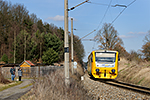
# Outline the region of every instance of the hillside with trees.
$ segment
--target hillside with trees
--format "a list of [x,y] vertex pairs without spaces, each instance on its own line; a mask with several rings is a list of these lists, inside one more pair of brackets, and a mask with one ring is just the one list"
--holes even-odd
[[[9,2],[0,0],[0,59],[6,63],[20,63],[25,60],[30,60],[35,63],[41,61],[43,61],[43,63],[51,64],[55,62],[59,62],[63,61],[64,57],[64,32],[63,28],[55,26],[54,24],[50,24],[42,21],[42,19],[36,18],[38,17],[34,14],[30,14],[29,16],[29,12],[24,5],[18,4],[13,5]],[[82,60],[84,56],[84,49],[83,45],[80,40],[78,43],[79,44],[74,44],[76,48],[74,51],[77,57],[78,57],[82,64]],[[80,38],[75,38],[74,42],[79,40],[79,39]],[[76,37],[78,36],[73,36]]]

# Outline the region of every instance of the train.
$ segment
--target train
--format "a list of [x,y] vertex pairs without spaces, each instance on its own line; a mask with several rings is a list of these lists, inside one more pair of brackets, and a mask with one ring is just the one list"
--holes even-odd
[[94,78],[103,79],[115,79],[118,75],[118,61],[120,61],[120,60],[119,56],[118,51],[108,50],[95,50],[93,51],[92,51],[88,57],[87,70],[90,76]]

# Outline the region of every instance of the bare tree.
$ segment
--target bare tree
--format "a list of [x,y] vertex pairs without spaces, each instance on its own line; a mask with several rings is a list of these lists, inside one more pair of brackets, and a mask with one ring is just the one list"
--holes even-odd
[[144,45],[142,46],[142,50],[141,50],[144,55],[146,60],[150,60],[150,30],[147,35],[145,37],[143,41],[144,41]]
[[145,42],[143,43],[145,43],[149,42],[150,44],[150,30],[149,30],[147,35],[145,37],[143,41]]
[[97,43],[100,43],[99,48],[102,49],[114,49],[114,47],[118,44],[123,45],[123,41],[118,37],[118,33],[114,28],[114,27],[110,25],[112,24],[109,24],[105,23],[102,29],[98,31],[97,35],[95,37],[95,41],[96,39]]

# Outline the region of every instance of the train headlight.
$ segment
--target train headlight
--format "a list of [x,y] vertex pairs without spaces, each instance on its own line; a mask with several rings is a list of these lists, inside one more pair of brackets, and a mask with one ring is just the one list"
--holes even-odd
[[96,72],[99,72],[99,69],[96,69]]
[[115,73],[115,69],[110,70],[113,72],[111,73]]

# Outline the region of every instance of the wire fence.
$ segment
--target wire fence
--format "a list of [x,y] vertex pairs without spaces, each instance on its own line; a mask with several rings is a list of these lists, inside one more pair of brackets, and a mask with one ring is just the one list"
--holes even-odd
[[[63,68],[63,66],[36,66],[34,67],[21,67],[22,71],[22,77],[28,78],[37,77],[43,76],[49,74],[59,68]],[[11,78],[11,74],[10,71],[11,67],[2,67],[1,70],[2,73],[5,78]],[[16,77],[18,77],[18,68],[20,67],[15,67],[16,72],[15,73]]]

